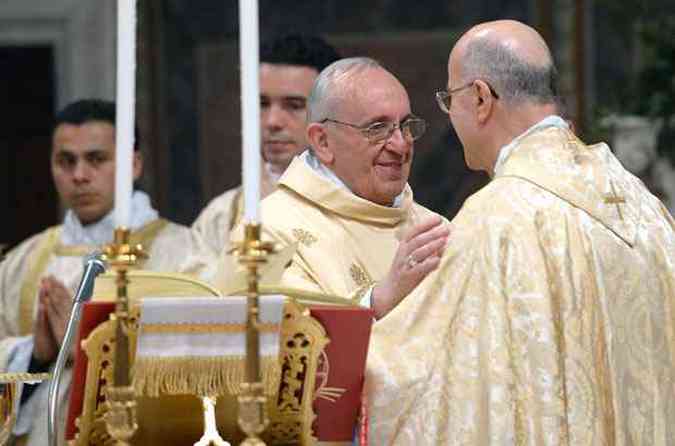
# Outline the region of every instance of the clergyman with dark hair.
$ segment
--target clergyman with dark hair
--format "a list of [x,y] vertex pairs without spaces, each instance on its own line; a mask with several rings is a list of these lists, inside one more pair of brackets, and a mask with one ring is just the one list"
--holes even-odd
[[[289,34],[274,37],[261,43],[260,52],[261,151],[264,162],[261,181],[261,199],[273,192],[277,182],[295,156],[301,153],[308,145],[305,133],[307,100],[315,80],[322,70],[340,57],[336,50],[320,37],[298,34]],[[240,186],[227,191],[213,199],[202,211],[192,226],[199,233],[214,253],[219,254],[228,244],[230,231],[241,218],[243,211],[243,190]]]
[[[111,242],[114,228],[115,156],[115,104],[108,101],[89,99],[71,103],[57,114],[52,131],[51,170],[59,197],[66,211],[62,224],[48,229],[25,240],[9,253],[0,265],[0,372],[43,372],[51,370],[63,340],[75,290],[82,274],[82,257]],[[144,244],[149,258],[138,265],[147,270],[190,273],[209,279],[214,261],[204,255],[208,252],[190,229],[160,218],[144,191],[135,190],[132,196],[130,219],[131,242]],[[37,385],[24,385],[14,435],[29,445],[47,445],[47,381]],[[133,160],[133,180],[140,178],[143,166],[141,154],[136,144]],[[63,437],[65,410],[59,424],[59,444],[65,444]],[[66,407],[67,386],[62,386],[61,407]],[[70,382],[70,368],[64,375],[64,382]]]

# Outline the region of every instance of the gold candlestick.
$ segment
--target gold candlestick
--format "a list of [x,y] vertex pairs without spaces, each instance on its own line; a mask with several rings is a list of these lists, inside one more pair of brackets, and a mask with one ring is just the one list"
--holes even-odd
[[260,371],[259,328],[259,291],[258,286],[259,278],[258,271],[260,266],[267,261],[267,256],[274,251],[273,243],[261,241],[261,225],[249,223],[245,225],[244,241],[235,249],[239,257],[239,262],[246,267],[248,273],[247,302],[246,353],[246,381],[241,386],[241,393],[238,399],[239,406],[238,423],[242,430],[247,436],[242,446],[265,445],[260,436],[270,421],[266,412],[266,397],[264,393],[263,380]]
[[106,260],[116,272],[117,298],[114,319],[116,323],[116,335],[114,361],[113,386],[109,387],[106,395],[108,408],[105,418],[108,434],[116,441],[118,446],[128,445],[138,427],[136,416],[136,404],[134,390],[130,384],[129,369],[129,341],[128,337],[129,307],[127,288],[128,282],[127,271],[136,264],[139,259],[147,257],[141,245],[130,246],[130,229],[123,227],[115,229],[113,243],[104,247],[103,254]]

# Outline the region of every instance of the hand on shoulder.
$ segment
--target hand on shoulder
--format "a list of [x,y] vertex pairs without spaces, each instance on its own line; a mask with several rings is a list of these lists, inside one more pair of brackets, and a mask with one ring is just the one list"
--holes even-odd
[[372,306],[377,320],[387,314],[431,272],[439,266],[441,257],[450,234],[450,230],[441,217],[436,215],[425,220],[409,229],[402,239],[400,243],[389,271],[383,280],[374,287],[372,295]]

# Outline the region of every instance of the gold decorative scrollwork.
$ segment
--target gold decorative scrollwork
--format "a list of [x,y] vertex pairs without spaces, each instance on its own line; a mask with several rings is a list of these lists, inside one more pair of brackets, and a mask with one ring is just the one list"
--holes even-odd
[[[82,413],[74,422],[78,430],[73,440],[69,441],[69,445],[113,445],[114,441],[108,434],[104,417],[108,411],[107,398],[108,388],[112,385],[113,377],[113,366],[115,332],[114,315],[110,315],[112,319],[101,324],[91,332],[88,338],[82,343],[82,347],[88,359],[86,382]],[[131,345],[135,345],[138,316],[138,308],[134,306],[128,320]],[[135,356],[135,348],[130,353],[132,360]]]
[[350,275],[355,284],[359,287],[366,287],[372,284],[372,283],[364,269],[357,265],[358,264],[353,263],[350,268]]
[[10,438],[15,421],[16,387],[16,383],[12,382],[0,383],[0,445],[5,445]]
[[297,444],[302,432],[302,423],[294,419],[280,419],[282,420],[273,421],[268,427],[269,432],[274,432],[273,437],[274,444],[279,444],[283,445],[288,444]]
[[[115,326],[110,320],[96,327],[83,343],[83,348],[88,358],[88,363],[85,394],[82,413],[75,422],[78,431],[70,444],[75,445],[102,444],[112,444],[112,440],[108,434],[105,424],[104,417],[107,410],[106,404],[106,395],[108,386],[112,383],[113,371],[112,367]],[[93,397],[88,394],[94,393]]]
[[318,241],[317,237],[308,231],[303,229],[297,228],[293,228],[292,232],[297,241],[302,244],[308,247]]
[[[317,386],[317,372],[320,366],[321,356],[329,340],[323,327],[317,320],[311,317],[307,309],[290,298],[284,308],[284,316],[281,329],[281,381],[276,399],[272,401],[268,400],[268,412],[271,422],[262,437],[270,444],[298,444],[307,446],[316,444],[317,439],[312,432],[312,424],[315,418],[312,406]],[[112,366],[115,334],[115,325],[111,320],[103,323],[93,330],[83,345],[88,361],[87,376],[82,415],[75,422],[79,430],[74,439],[70,441],[70,446],[101,445],[110,445],[115,444],[107,433],[104,418],[107,411],[106,397],[107,389],[112,383],[113,370]],[[129,331],[130,345],[135,345],[137,332],[138,307],[132,306]],[[134,365],[135,349],[130,350],[130,364]],[[195,416],[201,425],[201,418],[197,411]],[[139,416],[139,423],[143,424],[145,420]],[[325,379],[320,377],[323,383],[325,390]]]
[[291,300],[285,305],[281,336],[281,350],[282,354],[281,373],[281,381],[277,404],[272,409],[272,423],[265,434],[272,444],[298,444],[307,445],[316,443],[311,427],[315,417],[312,405],[316,383],[316,375],[320,357],[329,340],[324,329],[319,322],[310,316],[308,310]]

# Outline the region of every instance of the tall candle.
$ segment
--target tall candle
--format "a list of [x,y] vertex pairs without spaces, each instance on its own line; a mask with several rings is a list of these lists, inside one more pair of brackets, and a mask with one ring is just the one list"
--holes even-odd
[[242,136],[242,145],[244,201],[244,220],[250,223],[257,223],[260,219],[259,211],[261,166],[260,143],[260,111],[259,88],[259,47],[258,24],[258,0],[239,0],[239,19],[241,78]]
[[129,227],[130,221],[132,186],[133,182],[132,168],[133,160],[135,106],[136,30],[136,0],[118,0],[117,37],[117,78],[116,121],[116,163],[114,219],[116,227]]

